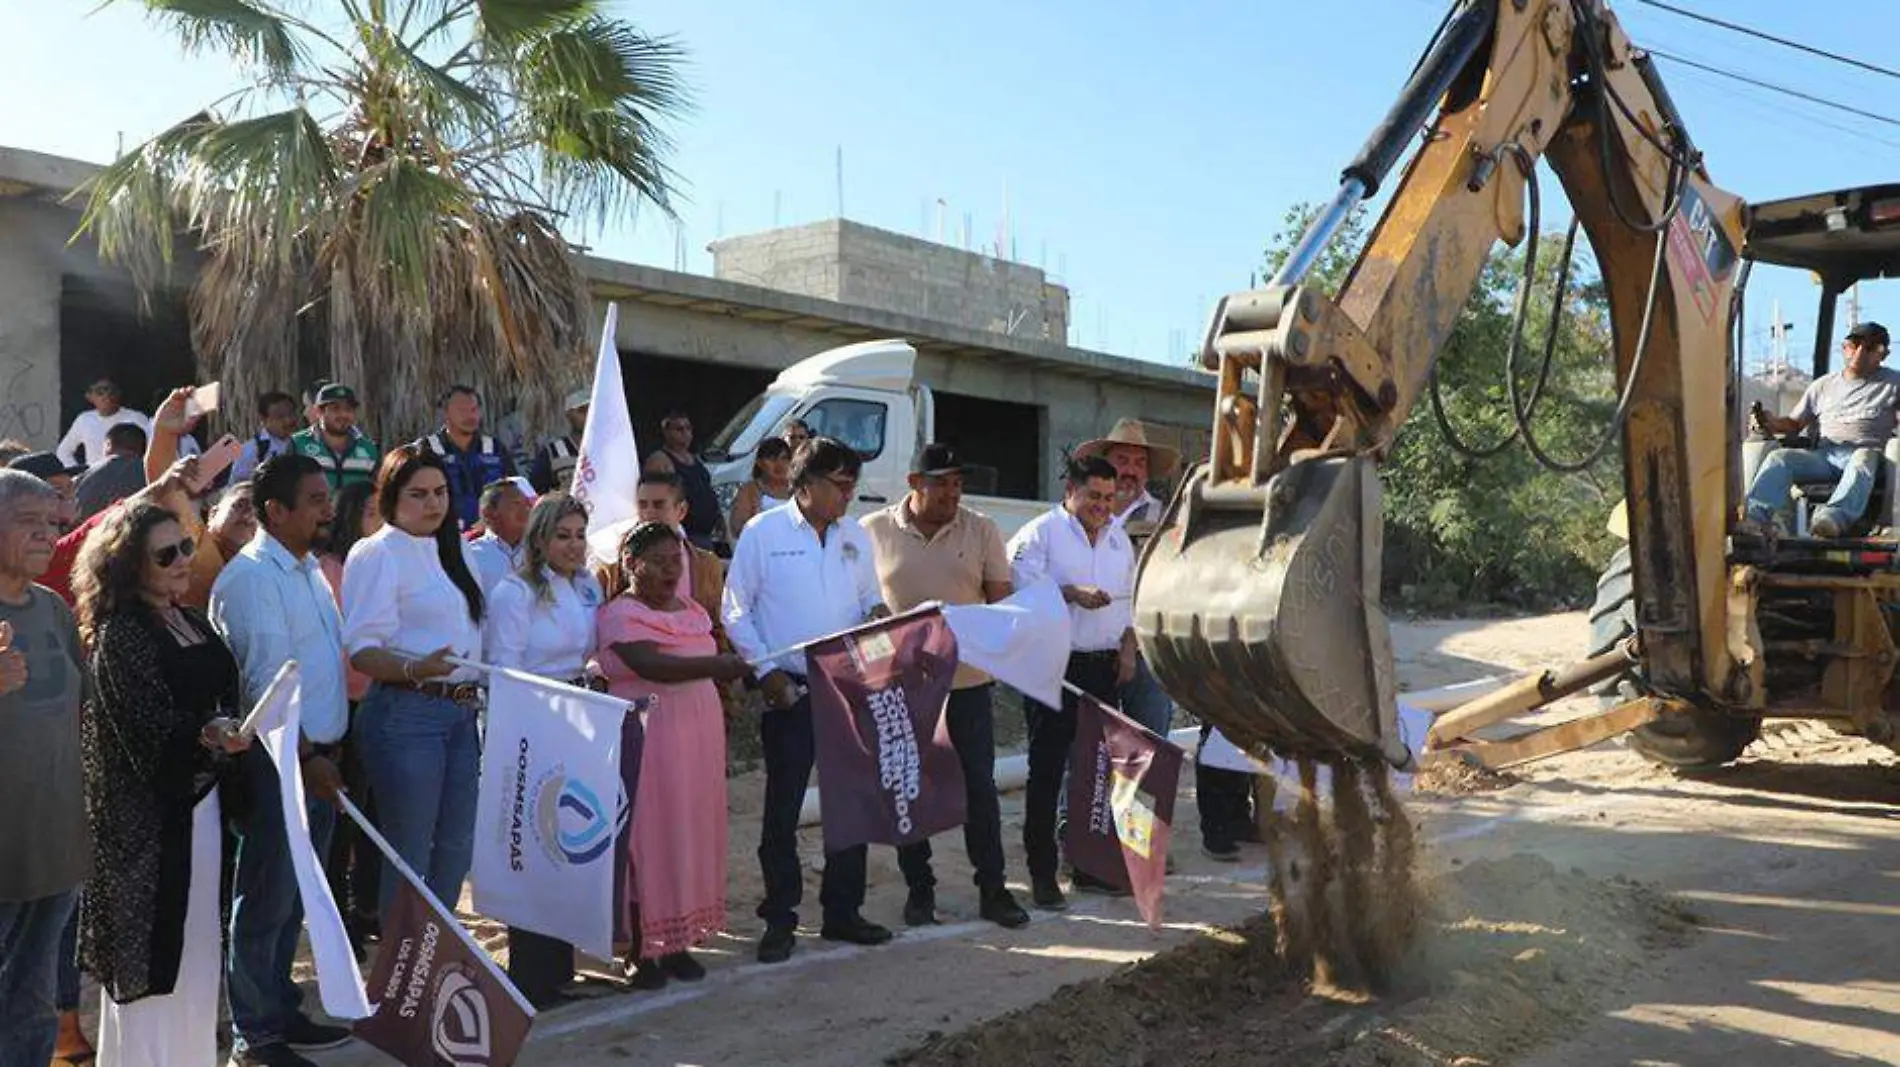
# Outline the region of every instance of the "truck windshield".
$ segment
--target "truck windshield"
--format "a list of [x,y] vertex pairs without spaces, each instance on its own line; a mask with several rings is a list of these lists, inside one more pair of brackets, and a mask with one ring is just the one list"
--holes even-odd
[[769,391],[760,394],[747,403],[711,440],[702,453],[703,458],[717,463],[750,453],[762,438],[792,409],[796,402],[794,397]]

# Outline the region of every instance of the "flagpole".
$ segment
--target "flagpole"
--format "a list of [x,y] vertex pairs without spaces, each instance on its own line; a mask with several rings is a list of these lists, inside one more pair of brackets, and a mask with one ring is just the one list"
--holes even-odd
[[941,610],[943,604],[939,601],[926,601],[905,612],[867,620],[851,627],[767,652],[757,657],[745,660],[749,666],[762,667],[782,657],[804,650],[810,646],[866,630]]
[[239,735],[246,738],[254,738],[263,712],[272,705],[279,691],[299,669],[298,660],[290,659],[284,662],[265,690],[259,697],[241,724],[238,731]]
[[446,907],[436,895],[346,794],[338,793],[337,803],[366,836],[383,854],[391,864],[448,923],[466,946],[483,962],[521,1008],[532,1019],[537,1013],[535,1008],[496,965],[485,949],[476,941],[452,910]]

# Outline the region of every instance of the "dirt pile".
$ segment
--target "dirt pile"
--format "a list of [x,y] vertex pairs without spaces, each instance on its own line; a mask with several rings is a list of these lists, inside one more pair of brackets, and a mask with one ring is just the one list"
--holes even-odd
[[1312,995],[1304,973],[1285,964],[1276,947],[1278,932],[1269,916],[1136,965],[1106,979],[1065,988],[1044,1002],[891,1058],[905,1067],[1012,1067],[1021,1063],[1171,1067],[1214,1062],[1345,1065],[1349,1067],[1470,1067],[1501,1062],[1569,1031],[1606,1004],[1632,968],[1689,937],[1689,921],[1655,891],[1643,885],[1560,872],[1540,856],[1524,855],[1466,865],[1427,881],[1431,904],[1412,950],[1394,974],[1394,992],[1374,1001]]

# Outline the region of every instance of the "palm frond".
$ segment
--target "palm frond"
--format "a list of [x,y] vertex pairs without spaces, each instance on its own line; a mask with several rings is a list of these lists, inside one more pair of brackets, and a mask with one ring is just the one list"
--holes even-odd
[[73,239],[89,234],[97,240],[101,260],[125,267],[141,290],[148,290],[164,280],[174,260],[177,223],[175,212],[175,185],[195,146],[216,120],[201,113],[171,127],[106,166],[69,195],[69,199],[84,197],[87,202]]
[[288,268],[309,225],[325,204],[338,176],[338,165],[321,128],[303,107],[228,123],[212,124],[201,133],[186,156],[175,191],[175,203],[190,226],[206,235],[208,247],[218,247],[235,241],[245,245],[250,256]]
[[288,78],[295,70],[301,54],[290,20],[264,5],[238,0],[143,0],[148,12],[170,25],[188,51],[229,55],[262,68],[274,79]]
[[692,101],[681,76],[685,50],[670,38],[648,36],[623,23],[597,18],[560,28],[528,43],[508,61],[508,71],[518,106],[514,119],[538,148],[552,202],[607,220],[643,198],[670,212],[670,196],[676,178],[665,162],[673,147],[661,124],[688,112]]
[[481,38],[504,50],[576,22],[597,15],[605,5],[598,0],[475,0],[474,8]]

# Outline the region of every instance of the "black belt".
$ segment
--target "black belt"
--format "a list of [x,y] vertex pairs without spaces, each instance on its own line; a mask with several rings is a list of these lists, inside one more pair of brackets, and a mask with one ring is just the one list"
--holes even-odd
[[1082,660],[1091,661],[1120,657],[1120,648],[1086,651],[1073,651],[1070,655],[1070,660]]
[[402,681],[382,683],[392,688],[410,691],[449,700],[468,708],[480,707],[485,687],[473,682],[459,682],[453,683],[430,681],[417,682]]

